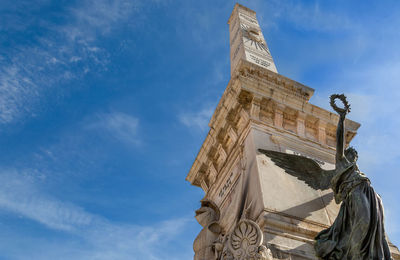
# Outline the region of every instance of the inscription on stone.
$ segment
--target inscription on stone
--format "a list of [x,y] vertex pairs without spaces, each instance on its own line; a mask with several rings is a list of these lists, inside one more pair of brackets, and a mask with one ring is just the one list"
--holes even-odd
[[218,198],[223,198],[225,194],[225,192],[229,189],[232,184],[233,178],[233,173],[232,171],[227,181],[224,185],[220,191],[218,195],[220,197]]
[[244,14],[240,13],[239,12],[239,17],[249,22],[258,26],[258,22],[254,19]]
[[230,33],[231,61],[231,73],[234,73],[236,66],[241,63],[237,62],[242,59],[274,72],[277,72],[276,68],[271,55],[267,44],[261,31],[261,29],[254,13],[245,9],[236,8],[230,19],[229,26]]
[[231,173],[226,176],[220,186],[216,193],[215,197],[215,201],[217,205],[221,205],[227,196],[231,192],[234,185],[237,181],[240,174],[239,166],[236,166],[231,172]]
[[270,63],[265,60],[255,56],[256,55],[249,54],[249,58],[255,63],[264,67],[268,67],[272,64]]

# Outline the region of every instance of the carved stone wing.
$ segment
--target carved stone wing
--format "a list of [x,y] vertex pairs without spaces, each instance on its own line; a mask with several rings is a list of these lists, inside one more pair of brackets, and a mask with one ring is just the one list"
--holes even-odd
[[329,189],[331,180],[335,174],[335,170],[324,170],[320,167],[318,163],[311,159],[307,157],[284,153],[268,150],[259,149],[259,151],[267,156],[279,167],[285,170],[285,172],[303,181],[308,185],[314,189],[319,190],[317,189],[324,190]]

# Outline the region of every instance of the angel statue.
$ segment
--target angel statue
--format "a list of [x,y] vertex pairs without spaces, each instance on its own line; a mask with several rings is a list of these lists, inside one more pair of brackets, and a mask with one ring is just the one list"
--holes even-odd
[[[333,191],[336,204],[342,203],[337,217],[331,227],[321,231],[316,237],[315,247],[316,255],[319,259],[336,260],[348,259],[355,260],[369,259],[374,260],[392,260],[386,236],[384,226],[384,213],[381,198],[374,190],[365,174],[360,171],[356,163],[358,158],[357,151],[351,147],[345,149],[345,130],[344,126],[346,114],[350,112],[350,107],[344,95],[335,94],[330,97],[330,104],[339,115],[339,120],[336,135],[337,144],[335,169],[327,171],[322,169],[314,160],[301,156],[266,150],[258,150],[270,158],[278,166],[282,168],[288,173],[305,182],[314,189],[326,190],[330,187]],[[335,102],[336,98],[343,102],[344,107],[338,107]]]

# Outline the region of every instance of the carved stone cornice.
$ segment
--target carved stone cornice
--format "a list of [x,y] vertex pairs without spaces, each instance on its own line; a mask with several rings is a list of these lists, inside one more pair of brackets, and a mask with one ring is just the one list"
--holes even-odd
[[242,60],[236,71],[234,75],[240,77],[255,81],[256,82],[266,82],[274,88],[266,89],[270,92],[274,92],[276,91],[285,93],[286,95],[290,95],[294,97],[299,98],[302,100],[308,101],[314,93],[314,89],[292,80],[277,73],[271,71],[267,69],[262,68],[247,61]]
[[[213,185],[231,152],[237,144],[246,126],[250,124],[266,125],[282,133],[293,135],[302,140],[316,144],[326,148],[334,146],[338,116],[326,110],[308,103],[309,99],[313,93],[312,89],[278,74],[242,60],[237,76],[231,79],[209,123],[210,130],[187,177],[193,185],[207,187],[207,191]],[[360,124],[350,120],[346,120],[346,139],[347,145],[355,135]],[[210,170],[199,169],[212,162],[216,171],[209,177]]]

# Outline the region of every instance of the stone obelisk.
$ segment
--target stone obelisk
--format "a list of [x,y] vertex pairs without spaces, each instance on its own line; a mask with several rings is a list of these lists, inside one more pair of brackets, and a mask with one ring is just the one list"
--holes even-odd
[[[279,74],[254,12],[237,3],[228,21],[230,34],[231,79],[209,123],[210,130],[201,148],[186,179],[192,184],[202,188],[205,193],[200,209],[196,211],[196,217],[203,229],[194,242],[195,259],[316,259],[313,247],[315,235],[321,230],[331,226],[337,215],[340,206],[334,202],[332,192],[313,189],[302,181],[286,173],[258,150],[262,149],[306,156],[315,160],[324,169],[333,169],[335,161],[336,127],[339,116],[308,102],[315,90]],[[346,145],[353,139],[360,124],[346,119]],[[391,244],[392,257],[400,259],[399,251]]]

